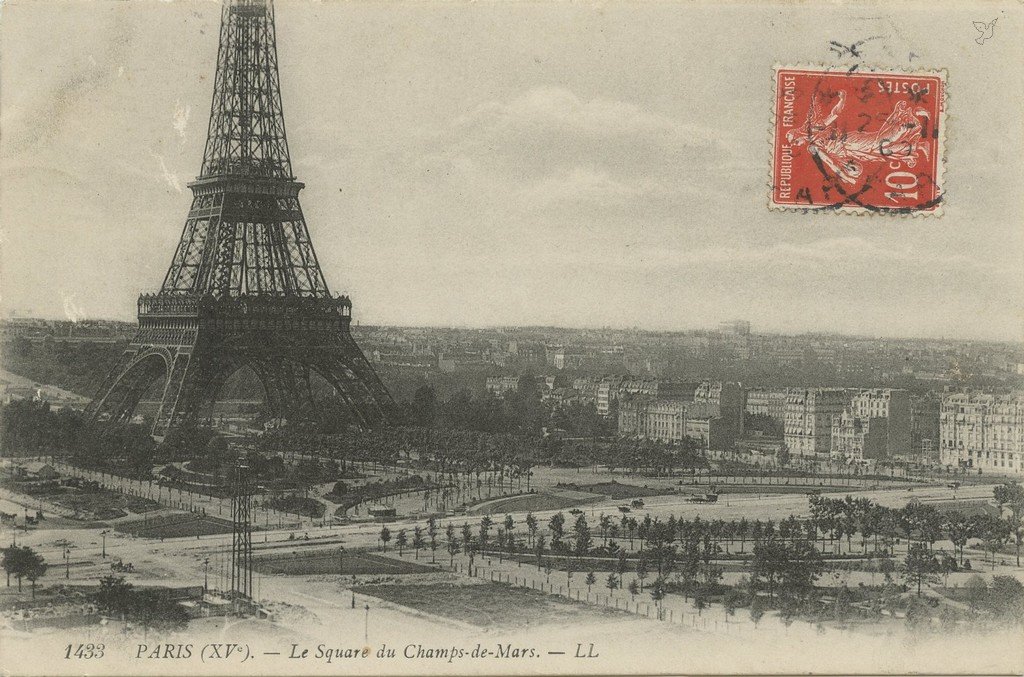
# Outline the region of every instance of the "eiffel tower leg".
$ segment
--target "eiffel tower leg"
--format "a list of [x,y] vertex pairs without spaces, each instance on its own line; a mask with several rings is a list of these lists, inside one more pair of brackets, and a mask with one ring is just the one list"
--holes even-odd
[[298,420],[316,417],[319,412],[313,393],[310,379],[311,373],[309,365],[293,360],[277,360],[266,363],[264,370],[268,377],[265,383],[265,389],[279,404],[280,415],[289,420]]
[[368,361],[350,336],[347,336],[341,347],[341,353],[339,357],[354,374],[355,378],[368,390],[383,418],[390,418],[395,412],[395,402]]
[[238,363],[225,352],[214,350],[198,350],[191,353],[179,353],[172,364],[163,395],[158,416],[154,424],[153,435],[162,438],[171,429],[194,424],[204,403],[209,402],[215,398],[217,392],[228,376],[238,368]]
[[363,427],[372,427],[379,423],[384,416],[380,406],[373,396],[372,392],[365,382],[361,381],[353,371],[349,369],[343,358],[335,353],[326,356],[317,362],[317,371],[331,384],[357,417]]
[[282,388],[278,382],[274,365],[258,361],[254,361],[249,364],[259,379],[264,391],[266,406],[270,413],[272,418],[279,419],[286,418],[286,404]]
[[164,351],[153,351],[145,353],[126,352],[121,362],[101,388],[100,395],[96,397],[87,412],[88,420],[95,422],[106,420],[116,423],[128,422],[142,397],[154,381],[167,374],[167,364],[170,356]]

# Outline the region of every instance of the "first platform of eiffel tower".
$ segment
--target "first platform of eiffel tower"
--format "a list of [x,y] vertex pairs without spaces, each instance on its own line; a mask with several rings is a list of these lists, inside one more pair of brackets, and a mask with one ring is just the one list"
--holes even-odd
[[349,406],[360,425],[371,426],[387,421],[394,409],[393,400],[350,334],[352,303],[347,296],[331,296],[314,251],[298,199],[302,185],[293,176],[287,144],[280,91],[272,0],[226,0],[223,7],[216,74],[206,146],[200,176],[189,185],[194,195],[179,244],[159,293],[141,295],[138,301],[139,330],[91,404],[88,412],[92,421],[128,421],[145,392],[163,376],[164,386],[153,428],[153,436],[162,437],[171,429],[194,424],[213,402],[225,380],[242,367],[251,368],[263,384],[269,408],[277,418],[312,418],[319,415],[311,379],[314,373],[326,380]]

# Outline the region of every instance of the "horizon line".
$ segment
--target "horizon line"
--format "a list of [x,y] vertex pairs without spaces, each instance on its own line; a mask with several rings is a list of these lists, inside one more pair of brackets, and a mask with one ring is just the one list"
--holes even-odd
[[[721,333],[711,326],[669,329],[646,328],[641,326],[522,324],[453,324],[449,325],[433,324],[410,324],[379,322],[363,322],[355,321],[352,326],[381,327],[408,329],[477,330],[498,330],[517,329],[521,330],[542,329],[577,331],[598,331],[639,332],[653,334]],[[1018,345],[1024,349],[1024,340],[913,335],[882,335],[863,333],[846,333],[834,330],[820,329],[810,329],[792,332],[778,331],[756,331],[752,329],[749,336],[795,337],[816,335],[871,340],[929,341]],[[118,322],[124,324],[138,325],[138,320],[128,320],[111,317],[88,317],[73,319],[67,317],[27,316],[12,317],[8,314],[0,320],[5,322],[15,320],[38,320],[52,322],[69,322],[75,324],[82,322]],[[737,320],[719,320],[725,323]]]

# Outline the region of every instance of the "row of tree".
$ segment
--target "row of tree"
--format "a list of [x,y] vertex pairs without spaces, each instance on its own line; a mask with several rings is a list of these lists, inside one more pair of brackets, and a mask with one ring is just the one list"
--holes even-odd
[[22,579],[28,579],[32,585],[33,598],[35,595],[36,581],[46,573],[48,567],[43,556],[26,546],[12,546],[5,547],[2,551],[2,565],[7,577],[7,586],[10,587],[10,580],[13,575],[17,579],[19,592],[22,590]]

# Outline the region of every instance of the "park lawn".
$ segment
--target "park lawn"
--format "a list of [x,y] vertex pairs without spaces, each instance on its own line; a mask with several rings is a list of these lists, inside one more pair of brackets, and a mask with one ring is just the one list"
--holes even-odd
[[83,491],[73,488],[65,488],[59,491],[35,494],[35,496],[51,502],[78,513],[90,514],[101,520],[118,518],[126,516],[128,512],[141,513],[155,510],[161,507],[157,502],[143,498],[123,495],[117,492],[104,490],[92,491]]
[[472,514],[489,513],[487,514],[533,511],[560,510],[601,500],[602,496],[583,497],[563,496],[544,493],[535,493],[508,497],[503,499],[491,500],[470,509]]
[[677,492],[673,487],[649,487],[620,483],[616,481],[610,481],[590,484],[558,483],[557,488],[566,489],[602,495],[613,500],[630,499],[650,496],[672,494]]
[[171,538],[228,533],[232,533],[232,523],[228,520],[205,516],[199,516],[192,514],[161,515],[147,520],[134,520],[120,523],[115,526],[117,531],[128,533],[147,538]]
[[409,584],[364,585],[355,588],[356,592],[427,613],[468,623],[481,627],[514,628],[541,625],[560,625],[568,627],[590,621],[619,619],[624,612],[571,601],[537,591],[516,587],[502,583],[457,584],[453,583],[430,583],[421,585]]
[[260,556],[254,560],[254,569],[265,574],[302,575],[333,574],[349,575],[384,574],[414,574],[434,572],[436,568],[430,566],[429,550],[420,553],[420,563],[380,556],[365,552],[353,551],[346,551],[339,558],[339,551],[332,549]]

